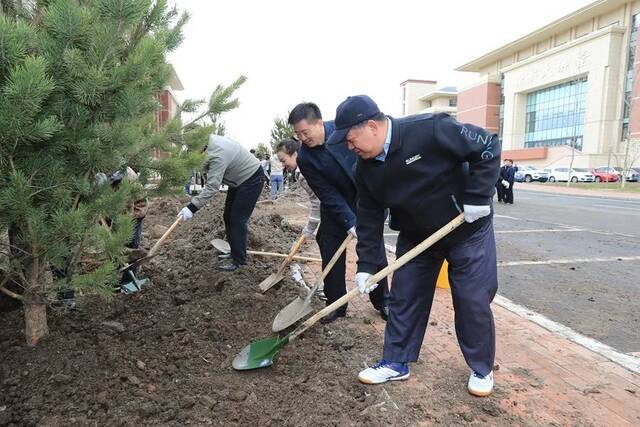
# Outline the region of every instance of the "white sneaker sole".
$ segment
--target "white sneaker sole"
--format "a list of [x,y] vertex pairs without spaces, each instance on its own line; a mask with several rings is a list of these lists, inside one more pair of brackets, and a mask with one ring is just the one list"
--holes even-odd
[[408,379],[410,375],[410,373],[404,374],[406,375],[391,378],[383,380],[378,381],[374,381],[358,376],[358,379],[361,383],[369,385],[374,385],[381,384],[385,383],[389,381],[399,381]]
[[468,392],[472,395],[478,397],[484,397],[488,396],[492,393],[493,389],[492,389],[488,391],[481,391],[468,388]]

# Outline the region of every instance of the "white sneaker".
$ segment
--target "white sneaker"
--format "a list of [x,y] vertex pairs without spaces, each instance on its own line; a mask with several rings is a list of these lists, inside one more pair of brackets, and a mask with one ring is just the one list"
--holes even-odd
[[405,380],[405,379],[409,378],[409,369],[407,363],[398,363],[388,362],[382,359],[379,363],[360,372],[358,376],[359,381],[365,384],[380,384],[389,381]]
[[493,373],[492,371],[484,377],[477,373],[472,371],[469,379],[468,386],[468,390],[470,394],[480,397],[484,397],[490,395],[492,392],[494,384]]

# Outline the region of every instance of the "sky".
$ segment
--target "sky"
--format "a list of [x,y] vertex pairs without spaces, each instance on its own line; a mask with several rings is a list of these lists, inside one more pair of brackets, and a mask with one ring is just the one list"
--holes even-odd
[[217,84],[229,84],[243,73],[249,79],[238,92],[240,107],[223,117],[227,127],[227,135],[249,148],[268,141],[274,118],[283,117],[299,102],[310,101],[319,105],[325,120],[334,119],[336,106],[349,95],[367,94],[376,101],[383,112],[397,116],[401,113],[401,82],[408,79],[438,80],[440,86],[464,87],[474,82],[478,75],[453,71],[458,67],[592,2],[592,0],[537,0],[534,7],[522,1],[488,0],[411,1],[349,0],[331,0],[308,2],[291,0],[261,1],[231,0],[173,0],[177,7],[192,15],[184,31],[185,41],[169,58],[186,90],[176,93],[178,99],[207,99]]

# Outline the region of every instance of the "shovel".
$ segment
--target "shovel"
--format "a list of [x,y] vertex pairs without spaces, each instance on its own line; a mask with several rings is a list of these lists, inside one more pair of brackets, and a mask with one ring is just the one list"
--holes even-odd
[[276,272],[270,275],[260,283],[259,287],[262,292],[262,294],[278,283],[285,277],[284,271],[306,239],[302,234],[295,243],[286,259],[282,262],[280,266]]
[[160,246],[168,237],[171,233],[178,225],[182,221],[182,217],[178,215],[178,217],[175,221],[169,228],[154,245],[148,253],[147,255],[137,260],[126,265],[119,270],[120,273],[126,271],[126,270],[139,265],[147,261],[155,256],[157,251]]
[[[221,239],[215,239],[210,242],[218,252],[225,254],[230,254],[230,248],[229,243]],[[246,250],[247,254],[255,255],[260,256],[267,256],[283,258],[287,258],[289,254],[284,254],[273,252],[268,252],[252,250]],[[296,255],[291,259],[299,261],[319,262],[323,261],[320,258],[304,256],[300,256]]]
[[323,271],[320,277],[304,299],[299,296],[280,311],[273,321],[272,330],[276,332],[282,331],[312,312],[311,301],[313,296],[334,265],[340,257],[353,237],[349,232],[348,235],[342,244],[338,249]]
[[232,251],[231,250],[229,243],[224,240],[220,239],[215,239],[211,241],[211,243],[217,251],[218,251],[224,254],[228,254]]
[[[320,319],[333,312],[359,294],[359,290],[354,288],[335,302],[321,310],[301,324],[294,330],[283,337],[273,337],[255,341],[246,346],[236,357],[231,364],[235,370],[248,370],[262,368],[270,366],[279,353],[280,349],[292,341],[316,323]],[[368,281],[369,285],[376,283],[414,258],[454,230],[464,222],[464,216],[462,213],[439,230],[372,277]]]

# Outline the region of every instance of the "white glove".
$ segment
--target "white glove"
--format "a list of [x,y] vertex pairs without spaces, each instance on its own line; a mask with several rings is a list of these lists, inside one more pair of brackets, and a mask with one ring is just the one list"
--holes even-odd
[[464,210],[464,218],[467,223],[471,223],[479,219],[490,215],[490,206],[486,205],[487,206],[467,205],[466,204],[463,206]]
[[181,216],[183,221],[187,221],[191,219],[193,217],[193,213],[188,207],[184,207],[180,212],[178,215],[180,218]]
[[356,228],[355,226],[351,227],[348,231],[348,233],[352,235],[352,236],[354,236],[352,237],[357,239]]
[[312,223],[308,223],[303,229],[302,233],[307,240],[314,239],[314,233],[317,226],[317,223],[313,224]]
[[507,190],[510,186],[510,183],[508,181],[504,180],[502,180],[502,184]]
[[378,283],[373,284],[368,286],[367,282],[373,275],[365,272],[357,272],[355,279],[356,285],[360,293],[364,294],[365,293],[367,294],[374,290],[378,285]]

